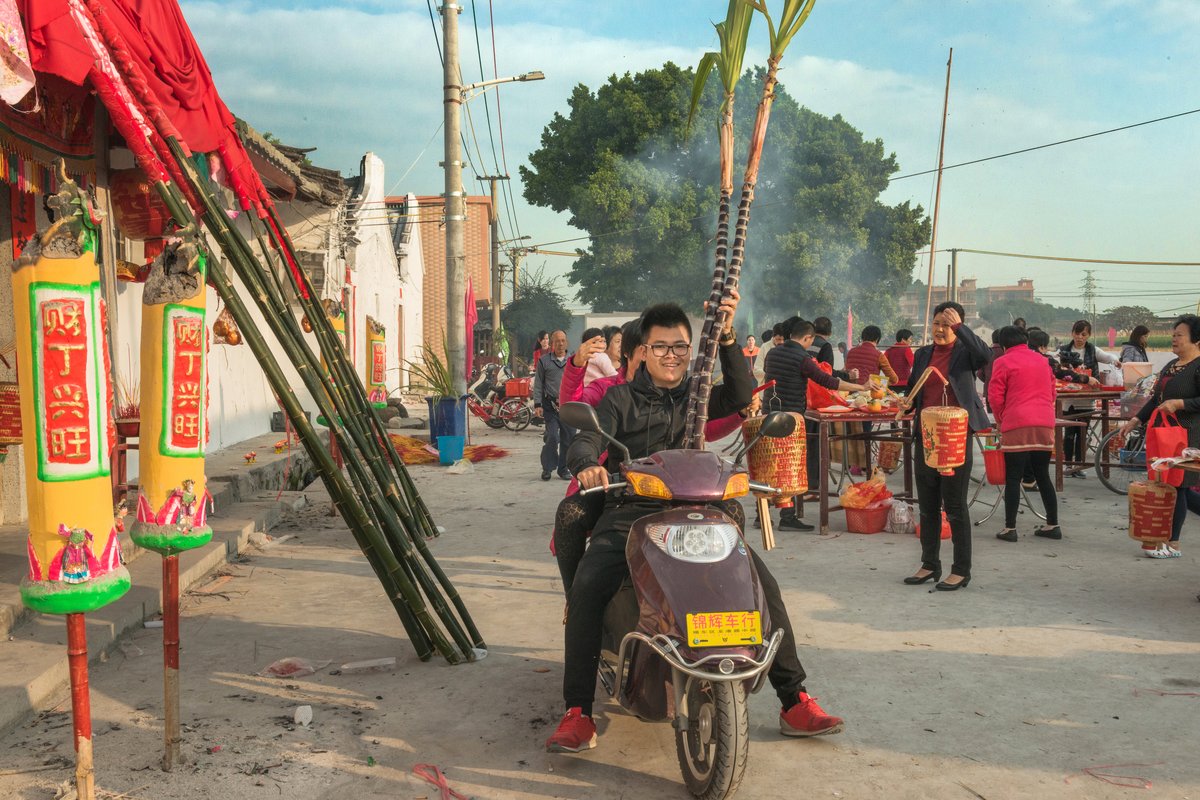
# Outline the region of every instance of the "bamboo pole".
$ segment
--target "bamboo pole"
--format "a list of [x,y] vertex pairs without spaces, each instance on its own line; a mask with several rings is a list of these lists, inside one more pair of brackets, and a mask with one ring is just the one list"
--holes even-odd
[[85,616],[81,613],[66,614],[68,658],[72,706],[74,741],[76,756],[76,789],[79,800],[95,800],[94,772],[88,667],[88,657]]
[[[314,357],[297,330],[290,330],[284,320],[296,326],[287,308],[271,308],[271,294],[256,272],[262,270],[241,234],[229,226],[227,218],[198,179],[182,145],[174,137],[167,136],[165,145],[154,130],[143,124],[143,131],[132,130],[125,137],[137,141],[137,133],[143,133],[159,153],[166,147],[199,202],[203,220],[234,265],[305,384],[332,423],[331,432],[336,437],[344,437],[348,431],[338,427],[338,417],[329,401],[336,391],[325,397]],[[373,540],[379,529],[370,527],[371,517],[348,486],[313,431],[229,279],[221,270],[214,270],[215,284],[267,375],[331,489],[331,494],[355,531]],[[409,567],[456,643],[470,658],[470,645],[440,595],[417,561],[403,566],[391,549],[372,542],[385,568],[403,594],[408,607],[439,651],[453,664],[460,660],[432,619],[413,583],[404,574]],[[387,535],[381,543],[400,546],[400,558],[411,558],[412,545],[394,513],[379,497],[377,488],[362,480],[366,473],[356,456],[346,462],[362,482],[368,501],[383,522]],[[89,0],[100,19],[98,26],[124,69],[131,77],[130,84],[149,107],[154,108],[154,99],[140,76],[140,67],[129,58],[118,32],[106,27],[103,8],[93,0]],[[118,74],[111,82],[120,84],[102,96],[107,105],[120,107],[135,117],[142,113]],[[160,178],[155,185],[180,223],[190,219],[177,188]],[[149,161],[155,169],[149,174],[161,175],[163,168],[142,152],[138,161]],[[363,442],[354,442],[363,451]]]
[[953,50],[951,47],[947,64],[943,109],[939,139],[939,152],[929,255],[927,290],[923,328],[923,344],[931,341],[930,325],[931,321],[932,293],[936,253],[936,241],[944,160],[944,151]]

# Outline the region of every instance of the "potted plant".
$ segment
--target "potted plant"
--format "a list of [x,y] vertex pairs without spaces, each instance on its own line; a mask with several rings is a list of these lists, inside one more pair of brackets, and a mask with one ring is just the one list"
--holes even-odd
[[410,374],[410,389],[427,393],[426,400],[429,410],[430,438],[433,443],[440,436],[466,436],[466,398],[456,396],[454,382],[445,359],[437,350],[427,344],[422,344],[420,361],[405,361]]
[[114,410],[115,424],[117,432],[122,438],[135,438],[139,436],[140,424],[140,383],[136,380],[117,379],[117,402]]

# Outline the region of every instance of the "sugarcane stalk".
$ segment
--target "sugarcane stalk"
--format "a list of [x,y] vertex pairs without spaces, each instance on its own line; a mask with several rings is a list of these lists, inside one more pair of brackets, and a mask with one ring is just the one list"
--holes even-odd
[[85,616],[81,613],[66,614],[68,657],[73,720],[74,746],[76,754],[76,790],[79,800],[95,800],[93,748],[88,670],[88,657]]
[[162,769],[168,772],[180,761],[180,741],[179,658],[179,610],[178,555],[163,556],[162,602],[164,667],[163,671],[164,687],[164,753]]

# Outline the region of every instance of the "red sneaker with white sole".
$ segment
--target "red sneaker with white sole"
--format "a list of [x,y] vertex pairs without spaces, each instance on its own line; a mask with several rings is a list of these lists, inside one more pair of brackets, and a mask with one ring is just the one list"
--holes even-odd
[[553,735],[546,742],[546,751],[551,752],[578,752],[596,747],[597,740],[595,724],[591,716],[583,715],[580,707],[572,707],[567,711]]
[[798,695],[798,702],[789,709],[780,713],[780,730],[783,735],[797,737],[808,737],[840,733],[845,723],[842,718],[828,714],[817,704],[816,699],[801,691]]

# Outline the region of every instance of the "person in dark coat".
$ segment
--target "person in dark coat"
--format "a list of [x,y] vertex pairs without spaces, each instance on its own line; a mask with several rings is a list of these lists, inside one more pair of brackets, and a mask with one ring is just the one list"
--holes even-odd
[[[1121,431],[1126,436],[1138,426],[1146,424],[1156,408],[1175,415],[1186,430],[1189,448],[1200,448],[1200,317],[1188,314],[1180,317],[1175,323],[1172,333],[1172,350],[1176,357],[1166,365],[1160,373],[1153,394],[1136,416],[1122,425]],[[1145,554],[1155,558],[1175,558],[1181,555],[1179,544],[1183,523],[1187,515],[1189,494],[1193,486],[1200,485],[1200,473],[1184,470],[1182,486],[1178,487],[1170,542],[1153,548],[1143,547]]]
[[[915,353],[911,383],[919,379],[928,367],[936,367],[949,382],[946,386],[933,374],[919,392],[910,393],[903,402],[915,412],[914,425],[920,425],[920,412],[925,407],[947,405],[964,408],[968,412],[970,431],[987,429],[991,424],[975,388],[975,373],[991,360],[991,348],[963,323],[964,308],[955,302],[945,302],[935,307],[932,322],[933,344],[922,347]],[[965,463],[946,476],[926,465],[923,446],[914,448],[914,469],[921,525],[922,565],[916,574],[904,579],[905,584],[914,585],[940,579],[942,571],[940,557],[941,510],[944,506],[951,529],[954,558],[950,576],[936,585],[937,590],[950,591],[967,586],[971,573],[971,528],[967,498],[972,466],[972,448],[967,444]]]

